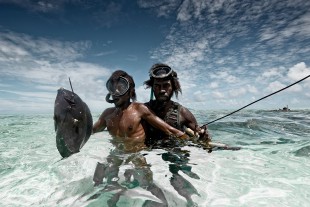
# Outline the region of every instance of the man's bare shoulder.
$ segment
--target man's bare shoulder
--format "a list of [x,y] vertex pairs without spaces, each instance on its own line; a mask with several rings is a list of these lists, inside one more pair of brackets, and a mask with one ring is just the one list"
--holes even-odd
[[192,114],[190,110],[187,108],[181,105],[180,106],[180,113],[185,114]]
[[100,116],[100,117],[104,117],[114,112],[116,108],[115,107],[112,107],[105,109]]
[[150,109],[143,103],[137,102],[133,102],[132,104],[132,108],[133,107],[137,110],[142,113],[150,113]]
[[189,109],[183,106],[181,106],[180,111],[180,113],[183,118],[185,122],[192,123],[196,124],[197,122],[195,117]]
[[132,102],[131,105],[135,107],[146,107],[144,103],[136,102]]

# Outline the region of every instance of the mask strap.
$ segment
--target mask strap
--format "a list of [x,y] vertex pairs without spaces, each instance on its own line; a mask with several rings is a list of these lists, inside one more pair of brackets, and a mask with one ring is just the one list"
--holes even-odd
[[115,101],[110,99],[111,95],[109,92],[106,96],[106,101],[109,103],[115,103],[113,102]]
[[154,92],[152,87],[151,89],[150,100],[153,100]]

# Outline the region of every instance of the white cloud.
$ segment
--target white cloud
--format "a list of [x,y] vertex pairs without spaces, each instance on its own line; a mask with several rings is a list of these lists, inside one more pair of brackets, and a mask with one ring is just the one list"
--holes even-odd
[[195,91],[193,95],[195,101],[199,102],[203,102],[207,99],[205,99],[205,95],[202,91],[198,90],[199,91]]
[[226,71],[220,71],[214,74],[210,74],[210,78],[211,77],[215,79],[220,80],[222,82],[232,83],[236,83],[240,80],[238,78],[233,75],[229,74],[232,72]]
[[287,74],[287,77],[292,80],[295,81],[299,80],[305,77],[310,75],[310,68],[308,68],[304,62],[300,62],[302,63],[299,63],[295,65],[291,68],[289,70]]
[[273,81],[275,82],[270,83],[266,89],[266,90],[270,92],[274,92],[281,89],[281,88],[285,88],[283,87],[287,86],[282,83],[278,81]]
[[[293,3],[289,0],[279,1],[229,1],[222,0],[218,1],[190,0],[183,0],[176,4],[169,4],[170,10],[165,15],[174,18],[178,21],[171,26],[170,31],[163,43],[151,53],[153,59],[160,60],[176,67],[178,71],[183,70],[190,71],[191,76],[180,73],[187,84],[201,82],[214,83],[221,83],[217,85],[208,84],[211,89],[219,89],[213,93],[214,97],[224,98],[222,90],[227,91],[231,88],[243,87],[243,89],[232,91],[229,96],[238,97],[248,92],[258,96],[266,88],[273,92],[285,86],[289,79],[285,76],[288,65],[307,59],[308,50],[304,45],[308,42],[300,43],[309,39],[309,14],[308,10],[310,3],[302,0],[298,0]],[[153,2],[148,8],[158,12],[162,4]],[[301,87],[296,87],[289,90],[299,91]],[[173,5],[176,13],[170,12]]]
[[105,56],[114,54],[118,51],[114,50],[112,50],[110,51],[101,52],[96,54],[94,55],[96,56]]
[[[81,42],[61,42],[56,40],[40,38],[33,38],[27,35],[9,32],[10,33],[1,33],[0,39],[4,46],[0,51],[0,76],[3,81],[8,80],[2,84],[6,85],[6,92],[15,94],[15,99],[25,99],[33,109],[36,105],[40,108],[49,109],[50,105],[41,103],[43,99],[48,100],[55,100],[57,88],[63,87],[70,90],[70,85],[68,79],[70,77],[75,92],[85,101],[96,105],[90,106],[96,110],[101,108],[105,99],[106,90],[105,87],[105,81],[110,74],[112,70],[95,64],[79,61],[77,59],[82,56],[86,50],[90,47],[89,41]],[[9,80],[16,80],[29,91],[17,91],[14,82],[9,82]],[[39,98],[41,101],[34,101]],[[101,100],[99,101],[90,101],[92,100]],[[13,57],[8,59],[7,57]]]
[[162,17],[167,17],[171,15],[178,7],[182,1],[183,0],[160,0],[162,1],[154,0],[139,0],[137,1],[138,5],[142,8],[153,9],[157,12],[157,16]]
[[[63,42],[55,40],[43,38],[34,38],[28,35],[10,32],[0,32],[0,42],[3,46],[0,50],[0,60],[3,61],[7,59],[9,62],[14,61],[22,61],[24,62],[29,61],[33,62],[35,60],[46,60],[58,62],[68,62],[76,59],[82,56],[83,52],[90,48],[91,44],[89,41],[71,42]],[[33,58],[35,55],[35,59]]]
[[[261,92],[266,88],[273,92],[278,88],[284,87],[291,80],[299,80],[301,76],[309,72],[309,68],[300,62],[308,62],[309,50],[308,46],[310,24],[309,11],[310,1],[298,0],[294,1],[286,0],[239,1],[235,0],[230,1],[220,0],[211,1],[199,0],[138,0],[138,5],[142,8],[154,11],[159,18],[168,17],[169,21],[165,26],[161,34],[168,34],[162,44],[150,52],[153,60],[167,63],[177,70],[184,94],[184,100],[191,100],[195,86],[202,87],[207,86],[216,90],[211,96],[224,100],[228,97],[240,97],[247,92],[252,93],[259,97]],[[104,82],[111,70],[95,64],[83,62],[84,56],[93,44],[88,41],[69,41],[65,42],[46,38],[34,38],[28,35],[9,32],[1,32],[0,37],[0,78],[4,80],[8,77],[20,81],[24,84],[31,84],[33,88],[49,92],[53,90],[53,87],[68,86],[68,77],[70,76],[75,90],[83,96],[103,100],[105,92]],[[12,0],[11,2],[37,12],[65,11],[65,4],[85,5],[85,9],[97,7],[94,11],[90,12],[101,26],[114,27],[119,18],[119,13],[127,17],[128,13],[122,13],[124,7],[116,3],[102,3],[98,0],[90,1],[68,0],[52,1],[48,0],[36,1],[24,1]],[[104,44],[106,52],[98,53],[96,55],[113,55],[116,50],[110,48],[111,39]],[[309,81],[305,81],[299,86],[294,86],[289,90],[306,94],[301,90],[310,86]],[[138,100],[149,100],[149,94],[138,88]],[[201,100],[203,92],[197,90],[195,100]],[[139,56],[123,56],[132,61],[138,61]],[[287,71],[288,66],[297,63],[301,63],[296,65]],[[11,86],[6,81],[1,84]],[[242,87],[231,92],[230,89]],[[10,1],[0,0],[1,3]],[[100,108],[99,102],[94,101]]]
[[217,82],[211,82],[209,87],[212,89],[218,88],[219,87],[219,83]]
[[294,92],[301,92],[303,89],[304,88],[300,85],[295,85],[287,89],[287,91]]
[[69,2],[69,0],[60,0],[56,1],[46,0],[35,1],[27,0],[0,0],[0,3],[13,3],[20,6],[25,8],[31,11],[40,12],[44,12],[44,13],[57,11],[63,9],[64,4],[67,2]]
[[[54,108],[54,103],[56,95],[56,90],[54,93],[50,92],[27,91],[17,90],[0,90],[0,93],[2,93],[0,104],[0,113],[8,113],[15,112],[24,114],[25,113],[37,112],[44,113],[49,113],[53,112]],[[6,99],[4,94],[11,94],[10,98]]]
[[140,102],[148,102],[150,99],[151,89],[145,89],[144,86],[138,86],[140,87],[136,87],[135,92],[136,90],[137,97],[137,101]]
[[281,74],[279,69],[277,68],[271,68],[263,72],[261,76],[264,78],[268,78],[276,76],[279,76]]
[[304,14],[299,16],[299,17],[288,23],[287,27],[285,27],[279,35],[285,38],[296,36],[298,36],[298,38],[302,38],[309,37],[310,29],[310,13],[306,13]]
[[208,50],[209,46],[208,41],[204,38],[200,38],[199,40],[195,39],[195,41],[189,38],[182,38],[184,39],[175,38],[172,34],[171,36],[166,38],[170,39],[170,43],[166,45],[163,45],[163,49],[162,47],[159,51],[154,51],[154,52],[152,56],[153,59],[163,59],[159,57],[163,54],[165,55],[164,62],[165,62],[169,64],[178,69],[191,68],[197,64],[197,62],[203,61],[205,56],[205,51]]
[[135,55],[128,55],[126,59],[126,60],[131,61],[137,61],[138,59],[139,58]]
[[247,88],[248,92],[256,94],[257,92],[258,94],[258,91],[256,87],[252,85],[247,85]]
[[1,57],[1,61],[14,61],[19,60],[19,59],[29,55],[29,53],[24,49],[8,41],[5,41],[3,37],[3,33],[1,34],[0,32],[0,34],[2,37],[0,37],[0,42],[1,46],[0,51]]
[[32,92],[18,91],[4,90],[0,90],[0,92],[12,93],[13,94],[22,96],[32,98],[37,98],[48,99],[55,95],[51,93],[41,92]]
[[231,90],[230,89],[229,94],[231,97],[236,97],[244,95],[247,91],[245,88],[240,88],[238,89]]
[[300,102],[300,100],[299,100],[295,98],[291,100],[291,104],[299,104]]
[[214,91],[211,93],[214,98],[220,99],[224,99],[225,97],[226,96],[222,93],[218,91]]

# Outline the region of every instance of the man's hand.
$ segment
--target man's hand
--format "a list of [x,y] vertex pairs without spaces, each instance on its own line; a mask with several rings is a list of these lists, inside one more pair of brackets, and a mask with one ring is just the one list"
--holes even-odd
[[200,129],[199,127],[200,130],[198,131],[199,137],[198,141],[204,143],[212,142],[211,141],[211,137],[208,132],[207,128],[208,127],[204,125],[204,127],[203,125]]
[[184,132],[182,135],[177,137],[178,138],[184,140],[189,140],[189,136]]

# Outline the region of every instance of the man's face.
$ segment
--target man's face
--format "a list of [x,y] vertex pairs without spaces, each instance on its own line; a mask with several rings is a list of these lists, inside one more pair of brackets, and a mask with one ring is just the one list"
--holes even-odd
[[130,91],[129,82],[127,78],[121,76],[117,78],[116,77],[112,79],[112,78],[107,81],[106,85],[107,89],[111,95],[114,103],[116,107],[120,107],[130,102]]
[[157,101],[169,101],[171,98],[173,94],[173,90],[172,85],[170,80],[156,79],[154,79],[153,89],[155,97]]
[[116,96],[112,95],[112,100],[113,98],[114,102],[115,107],[120,107],[128,103],[129,101],[130,103],[130,90],[128,90],[124,95],[120,96]]

